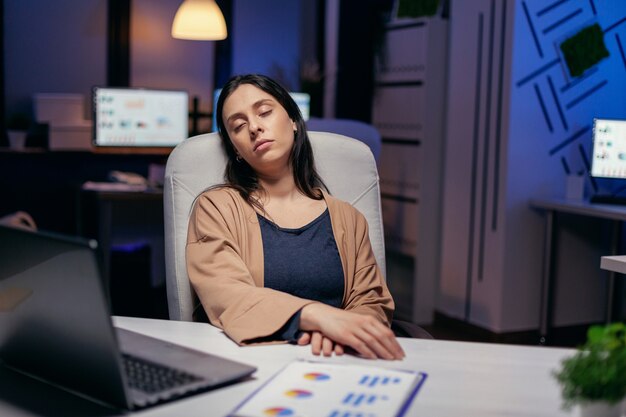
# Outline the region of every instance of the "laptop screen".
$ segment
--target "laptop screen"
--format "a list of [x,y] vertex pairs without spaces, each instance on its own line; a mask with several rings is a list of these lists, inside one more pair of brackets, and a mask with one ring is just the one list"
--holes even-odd
[[[113,329],[96,242],[47,232],[30,232],[0,225],[0,365],[9,367],[88,398],[123,408],[140,408],[175,399],[239,380],[255,371],[254,367],[122,329]],[[151,368],[152,374],[145,375]]]
[[[123,404],[125,395],[121,384],[122,376],[116,366],[119,360],[114,349],[115,340],[104,295],[96,257],[97,251],[95,241],[89,241],[41,232],[28,232],[8,227],[0,227],[0,313],[0,357],[5,364],[49,382],[77,391],[94,398],[103,393],[112,403]],[[121,385],[107,385],[103,387],[102,381],[119,381]],[[90,378],[84,378],[85,372],[89,372]],[[98,365],[93,366],[95,356]]]

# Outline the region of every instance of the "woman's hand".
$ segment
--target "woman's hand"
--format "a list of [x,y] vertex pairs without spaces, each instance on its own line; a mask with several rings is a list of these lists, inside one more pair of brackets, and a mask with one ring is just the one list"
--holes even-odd
[[27,212],[19,211],[0,218],[0,224],[16,228],[32,231],[36,231],[37,227],[35,222],[31,216]]
[[[321,348],[324,353],[328,351],[329,345],[333,343],[340,345],[343,351],[343,347],[350,347],[363,357],[371,359],[380,358],[391,360],[402,359],[405,355],[391,330],[373,317],[343,310],[319,303],[314,303],[303,307],[300,319],[300,329],[311,332],[310,339],[315,353],[316,344],[321,344]],[[315,335],[316,332],[320,333],[321,343]],[[328,342],[323,341],[328,338]]]
[[302,346],[310,343],[311,345],[312,353],[317,356],[321,354],[328,357],[334,353],[335,355],[340,356],[344,354],[344,350],[343,346],[326,337],[316,330],[312,332],[303,332],[297,342],[297,344]]

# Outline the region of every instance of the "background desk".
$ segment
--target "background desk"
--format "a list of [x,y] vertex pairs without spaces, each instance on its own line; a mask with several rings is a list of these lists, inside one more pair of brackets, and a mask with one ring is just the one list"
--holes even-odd
[[[164,262],[162,193],[110,193],[102,192],[87,196],[81,187],[86,181],[107,182],[110,170],[131,171],[147,177],[151,164],[164,165],[167,158],[167,154],[140,154],[148,150],[135,148],[133,154],[62,151],[51,152],[41,149],[27,148],[23,151],[14,151],[0,148],[0,188],[3,193],[0,199],[0,216],[20,210],[26,211],[32,215],[40,230],[97,238],[108,260],[104,262],[105,276],[109,275],[109,259],[111,245],[139,242],[149,245],[151,258],[146,263],[146,280],[155,290],[155,298],[163,298],[159,284],[164,282]],[[137,315],[137,311],[119,311],[120,315]],[[128,277],[131,273],[119,262],[114,264],[119,266]],[[153,315],[164,316],[160,310]],[[110,149],[111,153],[123,150]],[[89,200],[94,204],[86,204]]]
[[124,154],[102,154],[90,152],[53,152],[28,148],[21,152],[10,151],[0,148],[0,188],[3,192],[3,196],[0,200],[0,215],[20,210],[28,211],[34,218],[40,229],[73,235],[79,232],[78,200],[82,184],[87,181],[107,181],[110,170],[132,171],[147,177],[150,164],[164,164],[167,155]]
[[[618,254],[621,234],[621,223],[626,220],[626,207],[616,205],[592,204],[585,201],[575,201],[560,199],[534,199],[529,202],[531,207],[546,211],[544,251],[544,263],[542,284],[540,323],[541,343],[547,343],[553,318],[554,302],[555,274],[554,268],[556,243],[554,238],[555,234],[554,227],[556,214],[563,213],[608,220],[612,222],[611,255]],[[615,271],[610,271],[607,283],[606,322],[610,322],[615,314],[614,302]],[[598,261],[598,268],[601,266]]]
[[[407,355],[403,361],[372,361],[346,356],[327,359],[314,357],[308,346],[278,345],[251,347],[238,347],[219,330],[206,324],[120,317],[113,319],[117,326],[175,342],[192,348],[209,352],[256,366],[258,370],[250,380],[140,412],[138,415],[149,417],[166,416],[204,417],[225,416],[270,377],[288,363],[299,358],[344,363],[357,363],[384,367],[420,370],[428,373],[428,378],[408,411],[407,416],[449,417],[468,416],[490,417],[512,415],[516,416],[551,417],[575,415],[561,410],[560,387],[551,375],[552,370],[557,369],[562,359],[573,354],[573,350],[567,349],[413,339],[399,339]],[[32,399],[29,408],[16,406],[7,399],[7,394],[0,390],[0,416],[23,416],[60,415],[71,417],[81,415],[114,415],[106,410],[86,410],[82,401],[74,409],[83,411],[64,412],[40,405],[44,401],[60,401],[50,394]]]
[[109,293],[113,314],[138,317],[168,318],[165,284],[163,203],[163,193],[161,189],[150,189],[143,191],[123,190],[112,187],[120,184],[98,184],[96,189],[82,189],[78,213],[83,228],[78,232],[83,236],[96,239],[101,249],[104,281]]
[[601,268],[610,271],[617,272],[621,274],[626,274],[626,255],[619,255],[617,256],[603,256],[601,259]]
[[78,216],[81,220],[82,229],[79,234],[97,240],[102,250],[105,279],[109,279],[110,272],[111,250],[114,245],[126,245],[141,242],[150,244],[153,258],[151,264],[152,275],[151,284],[156,285],[164,283],[164,254],[163,191],[159,189],[142,191],[87,190],[82,189]]

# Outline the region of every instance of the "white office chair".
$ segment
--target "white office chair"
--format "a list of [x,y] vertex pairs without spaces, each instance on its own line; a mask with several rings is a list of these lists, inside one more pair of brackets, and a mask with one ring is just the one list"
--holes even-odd
[[[194,294],[186,271],[185,249],[189,217],[194,199],[203,191],[209,187],[224,182],[224,172],[227,159],[220,137],[216,132],[189,138],[177,146],[169,156],[166,167],[164,187],[164,204],[166,280],[169,315],[172,320],[192,321],[194,308],[199,303]],[[329,133],[309,132],[317,169],[332,195],[352,204],[363,213],[369,223],[369,234],[374,254],[383,273],[385,269],[385,251],[378,174],[373,156],[368,147],[356,140],[343,136]],[[409,330],[409,335],[419,337],[428,337],[413,333]]]

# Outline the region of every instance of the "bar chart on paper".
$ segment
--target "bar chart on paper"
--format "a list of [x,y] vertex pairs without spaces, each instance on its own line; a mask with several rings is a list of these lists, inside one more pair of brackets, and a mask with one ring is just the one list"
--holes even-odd
[[427,377],[426,373],[355,365],[337,364],[298,361],[290,364],[278,373],[233,413],[234,416],[247,417],[265,417],[272,416],[287,417],[308,416],[331,417],[367,417],[402,416],[412,401],[416,397]]

